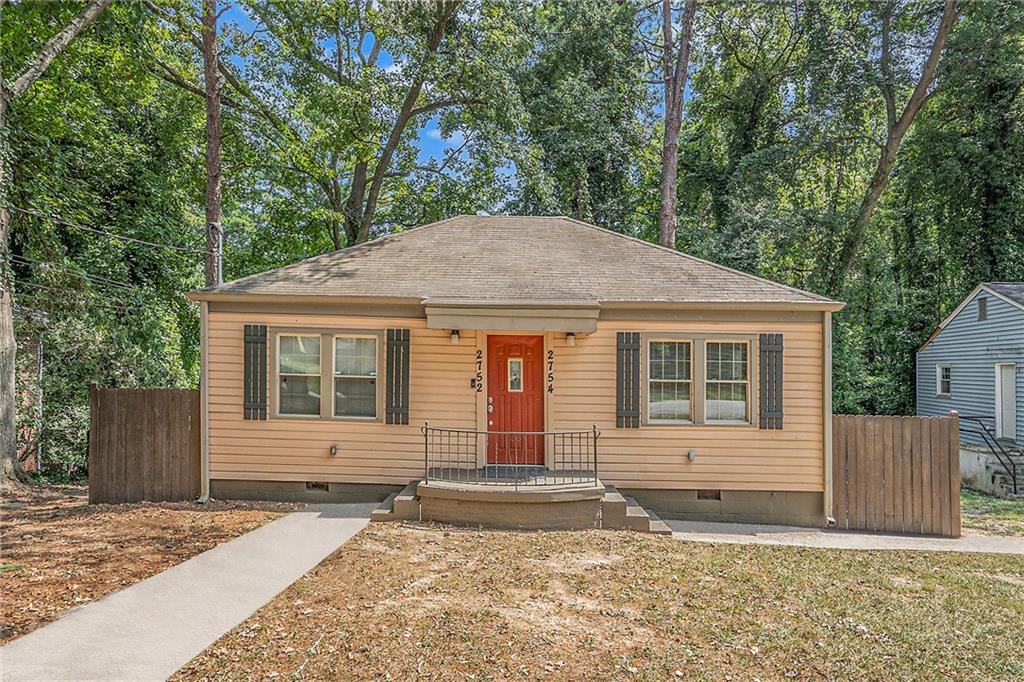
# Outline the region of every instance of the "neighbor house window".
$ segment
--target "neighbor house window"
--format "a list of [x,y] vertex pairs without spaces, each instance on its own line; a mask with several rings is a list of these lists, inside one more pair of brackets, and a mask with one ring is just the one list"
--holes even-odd
[[951,367],[948,365],[936,365],[936,393],[940,396],[947,396],[951,395]]
[[376,417],[377,339],[373,337],[334,336],[334,401],[333,414],[337,416],[358,417]]
[[706,346],[705,408],[705,422],[749,422],[748,408],[750,391],[749,366],[749,342],[738,342],[707,341]]
[[977,300],[977,318],[979,321],[987,319],[987,297],[979,297]]
[[321,337],[317,335],[287,335],[283,334],[278,337],[279,349],[279,364],[278,368],[279,386],[279,413],[287,415],[319,415],[321,400]]
[[652,422],[687,422],[692,420],[692,352],[693,346],[691,341],[666,341],[652,340],[649,344],[648,369],[648,420]]

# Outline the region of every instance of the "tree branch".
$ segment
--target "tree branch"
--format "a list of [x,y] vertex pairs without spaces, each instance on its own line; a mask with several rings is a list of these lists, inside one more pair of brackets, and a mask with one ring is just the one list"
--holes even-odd
[[22,95],[42,74],[53,60],[64,51],[73,38],[86,26],[91,23],[113,0],[91,0],[86,8],[69,22],[61,31],[46,41],[24,72],[15,79],[9,89],[7,95],[9,99],[14,99]]

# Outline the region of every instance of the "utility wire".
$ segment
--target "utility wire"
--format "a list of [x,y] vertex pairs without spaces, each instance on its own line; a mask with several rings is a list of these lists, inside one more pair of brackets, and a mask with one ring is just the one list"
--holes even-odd
[[[139,311],[143,307],[132,305],[117,305],[94,301],[83,301],[88,305],[121,312]],[[28,287],[57,292],[65,295],[68,293],[66,289],[59,288],[32,282],[18,281],[15,288]]]
[[23,265],[43,265],[54,266],[64,270],[70,274],[90,282],[112,286],[122,289],[132,291],[139,289],[137,286],[78,271],[68,265],[62,263],[41,261],[22,256],[12,255],[12,260]]
[[169,249],[182,252],[207,255],[208,250],[204,248],[183,246],[154,242],[109,232],[60,219],[29,209],[25,209],[12,206],[6,206],[7,209],[16,211],[24,214],[51,221],[58,224],[82,230],[111,238],[153,247]]

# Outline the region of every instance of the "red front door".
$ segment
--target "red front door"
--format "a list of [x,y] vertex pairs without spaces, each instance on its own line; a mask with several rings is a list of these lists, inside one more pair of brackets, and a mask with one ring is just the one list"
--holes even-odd
[[544,437],[539,435],[510,434],[506,432],[542,432],[544,425],[543,363],[543,336],[492,335],[488,337],[487,406],[488,431],[492,433],[488,438],[488,464],[544,464]]

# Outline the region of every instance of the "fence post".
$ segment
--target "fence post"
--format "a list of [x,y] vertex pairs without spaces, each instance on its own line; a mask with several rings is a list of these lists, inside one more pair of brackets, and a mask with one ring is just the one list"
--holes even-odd
[[428,454],[429,450],[428,443],[428,434],[429,422],[425,421],[421,430],[424,435],[424,482],[429,482],[429,459]]
[[960,475],[959,454],[960,450],[959,439],[959,413],[955,410],[949,411],[950,421],[949,447],[950,497],[951,537],[961,537]]

